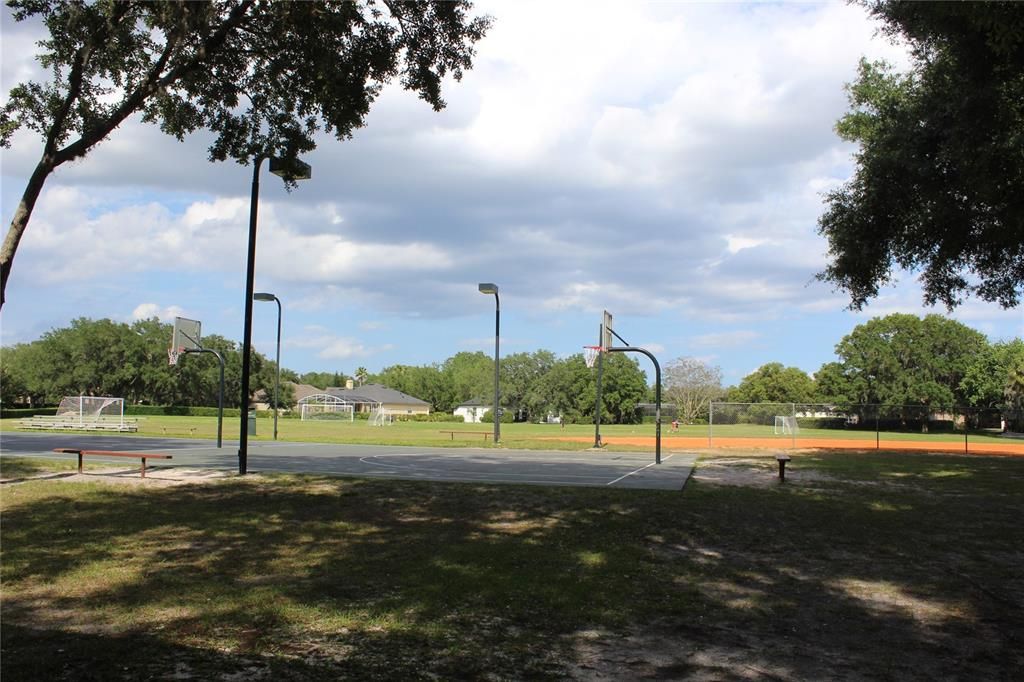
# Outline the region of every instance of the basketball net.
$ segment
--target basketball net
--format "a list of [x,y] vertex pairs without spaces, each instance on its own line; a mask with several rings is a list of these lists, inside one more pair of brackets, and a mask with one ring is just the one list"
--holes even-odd
[[600,346],[584,346],[583,349],[584,360],[588,368],[593,368],[599,355],[604,349]]
[[176,366],[180,357],[184,352],[184,348],[179,348],[169,347],[168,352],[169,366]]

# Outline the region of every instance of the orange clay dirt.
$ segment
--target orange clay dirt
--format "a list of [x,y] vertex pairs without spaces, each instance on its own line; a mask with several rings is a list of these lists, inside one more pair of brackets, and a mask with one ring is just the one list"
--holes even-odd
[[[835,439],[798,437],[795,446],[802,449],[810,448],[870,450],[903,450],[985,455],[1024,456],[1024,443],[968,443],[966,453],[964,443],[952,441],[942,442],[902,440],[880,440],[876,449],[875,441],[867,439]],[[706,437],[682,437],[662,434],[662,447],[669,449],[744,448],[766,448],[777,449],[792,447],[789,438],[715,437],[710,447]],[[603,444],[628,445],[646,447],[655,447],[655,436],[602,436]],[[557,437],[549,440],[580,442],[592,442],[593,438],[577,437]]]

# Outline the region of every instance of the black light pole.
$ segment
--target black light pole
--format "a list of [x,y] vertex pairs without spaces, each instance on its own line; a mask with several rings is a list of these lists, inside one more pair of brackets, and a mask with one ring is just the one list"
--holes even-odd
[[493,440],[496,445],[499,441],[500,437],[500,401],[499,378],[499,349],[500,327],[500,303],[497,285],[492,283],[480,283],[478,286],[479,291],[484,294],[493,294],[495,298],[496,309],[495,320],[495,351],[494,364],[495,368],[494,387],[494,400],[493,415],[494,429]]
[[257,301],[273,301],[277,303],[278,312],[277,323],[276,364],[275,393],[274,391],[274,431],[273,438],[276,442],[278,435],[279,390],[281,367],[280,361],[282,306],[280,301],[273,293],[255,293],[252,298]]
[[297,159],[289,163],[273,157],[258,156],[254,158],[251,194],[249,226],[246,283],[244,325],[242,351],[242,367],[240,413],[240,434],[238,456],[240,476],[247,473],[247,449],[250,366],[254,281],[259,185],[259,171],[264,158],[270,158],[270,172],[288,180],[299,180],[311,178],[311,169],[309,165]]

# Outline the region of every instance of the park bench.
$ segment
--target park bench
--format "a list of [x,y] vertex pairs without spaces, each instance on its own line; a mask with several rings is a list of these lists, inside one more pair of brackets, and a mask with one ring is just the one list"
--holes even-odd
[[492,435],[492,431],[468,431],[446,430],[441,430],[439,433],[450,434],[452,440],[454,440],[454,436],[457,434],[478,435],[483,435],[483,440],[487,441],[490,436]]
[[163,454],[132,452],[123,452],[100,450],[87,450],[72,448],[56,448],[53,452],[64,454],[76,454],[78,458],[78,474],[83,473],[83,456],[123,457],[136,458],[141,459],[141,477],[145,479],[146,473],[146,459],[172,459],[171,455]]
[[137,432],[138,428],[137,418],[102,418],[98,420],[83,421],[73,417],[45,416],[35,416],[19,419],[20,428],[54,430],[79,430],[102,431]]
[[779,467],[779,476],[780,482],[785,482],[785,467],[787,463],[791,461],[791,456],[784,454],[780,454],[775,457],[778,463]]

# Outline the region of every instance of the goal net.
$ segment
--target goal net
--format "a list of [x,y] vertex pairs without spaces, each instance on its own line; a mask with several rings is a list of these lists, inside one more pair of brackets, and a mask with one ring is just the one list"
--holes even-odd
[[799,433],[799,427],[795,416],[775,416],[774,431],[774,435],[793,435]]
[[301,420],[335,420],[354,421],[354,406],[351,404],[329,403],[308,403],[301,405]]
[[124,398],[93,396],[65,396],[60,403],[56,413],[57,417],[76,421],[81,425],[102,422],[124,423]]
[[384,409],[382,405],[378,404],[372,412],[368,421],[371,426],[380,426],[391,425],[393,422],[393,415]]

